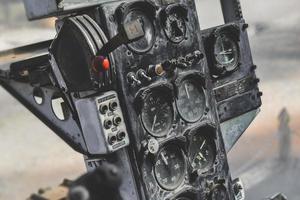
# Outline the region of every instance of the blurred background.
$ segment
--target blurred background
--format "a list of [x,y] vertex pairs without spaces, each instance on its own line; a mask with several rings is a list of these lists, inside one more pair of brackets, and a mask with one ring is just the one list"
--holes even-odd
[[[258,67],[257,74],[261,80],[260,87],[264,94],[263,99],[263,105],[258,116],[231,151],[228,156],[233,178],[241,177],[246,188],[246,200],[252,200],[263,199],[279,192],[283,192],[290,200],[299,200],[300,176],[300,38],[300,0],[241,0],[244,17],[250,26],[249,35],[254,61]],[[7,200],[24,199],[40,188],[57,185],[65,178],[73,179],[86,171],[82,156],[71,149],[35,117],[0,87],[0,153],[0,200]],[[54,19],[28,22],[26,16],[23,5],[21,0],[0,0],[0,51],[52,38],[55,36],[54,25]],[[220,6],[218,0],[197,0],[198,12],[202,29],[223,24]]]

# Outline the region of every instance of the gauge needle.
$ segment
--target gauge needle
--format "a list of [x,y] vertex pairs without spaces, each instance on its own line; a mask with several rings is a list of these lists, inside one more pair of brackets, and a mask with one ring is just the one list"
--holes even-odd
[[154,118],[151,130],[153,131],[154,129],[157,118],[157,115],[155,115]]
[[185,83],[185,89],[188,99],[190,98],[190,97],[187,86]]
[[199,156],[205,161],[207,161],[207,160],[203,155],[201,152],[199,152]]
[[168,162],[164,154],[161,154],[162,158],[163,161],[166,166],[168,166]]
[[219,53],[219,54],[224,55],[231,54],[232,53],[232,49],[228,49],[230,50],[225,50]]
[[201,151],[206,142],[206,140],[204,140],[200,148]]

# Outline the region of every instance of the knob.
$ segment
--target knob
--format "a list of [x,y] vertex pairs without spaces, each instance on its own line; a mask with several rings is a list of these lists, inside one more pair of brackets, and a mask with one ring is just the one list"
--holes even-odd
[[108,137],[108,141],[110,145],[112,145],[117,142],[117,137],[115,135],[111,135]]
[[106,104],[102,104],[101,106],[100,104],[99,110],[101,114],[106,114],[108,110],[108,106]]
[[122,120],[120,116],[116,116],[113,118],[113,122],[115,126],[117,126],[121,124]]
[[161,65],[164,71],[169,72],[174,72],[176,68],[178,63],[176,59],[170,59],[172,60],[167,60],[162,63]]
[[112,121],[110,120],[105,120],[104,122],[104,126],[106,129],[110,129],[112,125]]
[[178,68],[184,69],[188,67],[189,65],[187,64],[190,64],[186,62],[185,58],[181,57],[179,57],[177,61],[176,66]]
[[162,64],[158,64],[156,65],[150,65],[147,71],[149,75],[150,74],[152,76],[161,76],[165,74],[165,70],[163,69]]
[[111,101],[109,104],[109,107],[111,111],[115,111],[117,109],[118,105],[119,104],[115,101]]
[[93,69],[98,72],[99,71],[106,71],[110,69],[110,63],[109,59],[103,56],[96,56],[93,61]]
[[117,138],[120,142],[122,140],[126,137],[126,133],[122,131],[117,134]]
[[202,54],[199,50],[195,50],[197,51],[194,51],[193,55],[194,53],[194,61],[195,63],[199,63],[200,60],[204,58],[203,52]]
[[134,73],[132,72],[131,72],[127,74],[127,81],[132,85],[137,84],[135,85],[140,85],[141,83],[141,81],[137,79]]
[[139,71],[138,69],[137,76],[140,80],[141,79],[149,81],[153,80],[152,79],[152,78],[146,74],[146,72],[142,69],[140,69]]
[[185,58],[186,62],[193,62],[194,58],[194,55],[190,53],[191,54],[187,54]]

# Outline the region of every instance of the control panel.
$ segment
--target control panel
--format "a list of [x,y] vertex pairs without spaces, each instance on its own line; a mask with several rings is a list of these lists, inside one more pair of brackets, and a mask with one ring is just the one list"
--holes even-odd
[[103,127],[104,127],[103,131],[107,141],[109,145],[109,152],[113,152],[119,149],[128,145],[129,143],[129,139],[128,135],[124,121],[119,101],[115,93],[111,92],[113,93],[106,93],[103,96],[99,97],[95,100],[97,106],[99,110],[99,118]]
[[[109,162],[120,168],[123,182],[120,187],[120,194],[124,200],[228,200],[243,195],[236,188],[237,182],[232,181],[227,159],[227,152],[233,144],[226,147],[226,141],[236,142],[237,137],[233,133],[241,134],[242,130],[233,130],[234,128],[245,127],[239,116],[256,111],[261,105],[260,93],[257,85],[259,81],[256,77],[247,35],[247,25],[241,20],[201,31],[194,0],[125,0],[123,1],[98,1],[96,5],[62,17],[57,20],[57,36],[51,43],[49,53],[42,57],[34,58],[12,65],[10,72],[2,72],[1,83],[70,145],[85,156],[88,169],[95,169],[105,162]],[[64,107],[70,114],[66,120],[56,119],[49,104],[54,97],[64,99]],[[45,100],[40,105],[33,101],[34,95]],[[35,77],[47,77],[41,81]]]
[[98,11],[106,21],[96,21],[100,24],[105,24],[104,31],[113,40],[123,28],[124,24],[139,20],[143,26],[144,35],[131,43],[121,45],[111,52],[116,66],[117,86],[121,102],[128,112],[124,113],[129,131],[131,132],[129,149],[136,159],[131,160],[136,180],[137,190],[142,191],[142,199],[154,200],[179,199],[191,200],[200,199],[219,200],[233,199],[234,195],[225,149],[220,129],[217,108],[215,104],[214,83],[206,54],[205,42],[201,36],[194,2],[189,0],[180,2],[154,1],[146,1],[114,2],[103,4]]
[[114,152],[120,149],[129,145],[129,138],[123,115],[117,93],[113,91],[108,91],[99,96],[91,98],[86,98],[76,101],[76,106],[80,117],[80,121],[82,126],[82,130],[88,144],[89,150],[94,154],[106,154]]

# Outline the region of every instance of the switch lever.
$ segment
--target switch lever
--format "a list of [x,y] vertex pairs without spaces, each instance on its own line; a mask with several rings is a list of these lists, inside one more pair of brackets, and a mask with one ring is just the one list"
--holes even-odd
[[153,80],[152,79],[151,77],[147,75],[145,71],[142,69],[140,69],[139,71],[138,69],[137,76],[139,79],[143,79],[149,81]]
[[136,84],[137,85],[141,85],[141,81],[137,79],[134,73],[132,72],[131,72],[127,74],[127,81],[132,85]]

